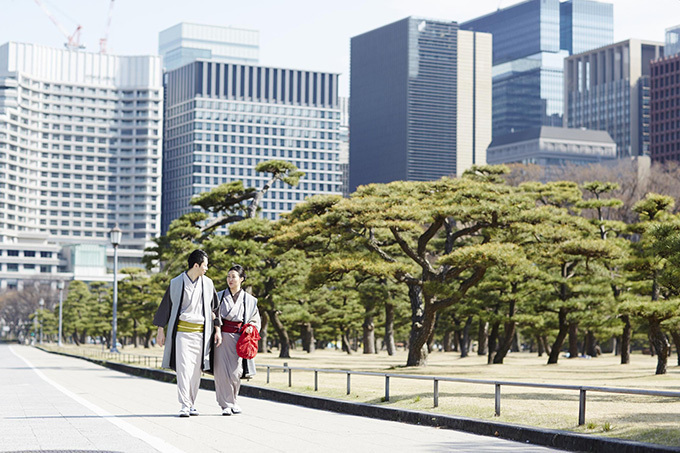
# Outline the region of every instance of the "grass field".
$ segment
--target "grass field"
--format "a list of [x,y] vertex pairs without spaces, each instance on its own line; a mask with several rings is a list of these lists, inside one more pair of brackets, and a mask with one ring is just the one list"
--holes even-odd
[[[509,354],[503,365],[486,365],[486,357],[474,355],[461,359],[458,353],[436,352],[430,355],[427,367],[405,368],[407,351],[399,350],[393,357],[383,353],[368,355],[357,353],[350,355],[334,350],[318,350],[311,354],[292,349],[290,359],[279,359],[277,353],[259,353],[257,359],[258,375],[248,384],[346,400],[483,419],[614,437],[680,447],[680,398],[587,392],[586,425],[578,426],[578,391],[502,386],[501,416],[494,415],[494,385],[439,382],[439,407],[433,408],[433,381],[390,378],[390,402],[384,402],[385,377],[352,375],[351,380],[351,394],[346,394],[347,379],[345,374],[319,373],[319,390],[314,392],[314,372],[292,370],[292,386],[288,387],[288,374],[273,368],[270,373],[270,383],[266,384],[266,365],[280,366],[286,363],[291,367],[332,369],[487,380],[680,391],[680,368],[674,355],[669,361],[668,374],[655,376],[656,357],[632,354],[630,365],[619,365],[620,357],[607,354],[595,359],[561,357],[557,365],[546,365],[547,357],[526,353]],[[162,348],[150,349],[127,347],[121,350],[121,360],[136,362],[140,356],[161,357]],[[80,348],[65,346],[64,351],[86,355],[101,354],[101,347]],[[153,360],[146,362],[153,366]]]

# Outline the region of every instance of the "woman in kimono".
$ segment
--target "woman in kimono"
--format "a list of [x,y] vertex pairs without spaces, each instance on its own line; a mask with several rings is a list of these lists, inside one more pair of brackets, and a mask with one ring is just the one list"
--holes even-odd
[[[257,305],[257,299],[243,290],[242,285],[246,278],[245,270],[239,265],[233,265],[227,275],[227,288],[217,294],[219,302],[219,307],[216,314],[222,321],[221,331],[215,332],[214,375],[217,402],[222,409],[222,415],[238,414],[243,412],[237,402],[237,396],[239,391],[242,375],[255,375],[254,361],[241,359],[237,354],[236,345],[242,331],[250,333],[255,325],[259,332],[261,321]],[[218,335],[221,335],[221,344],[219,340]],[[244,374],[244,366],[248,367]]]

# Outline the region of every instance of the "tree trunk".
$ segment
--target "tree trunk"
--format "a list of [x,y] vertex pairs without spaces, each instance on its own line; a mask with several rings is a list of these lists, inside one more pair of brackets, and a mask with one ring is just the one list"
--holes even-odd
[[544,336],[540,336],[544,349],[548,355],[551,351],[551,347],[549,343],[546,335],[542,335]]
[[569,329],[569,325],[567,322],[567,313],[565,308],[561,308],[558,315],[559,323],[559,328],[558,333],[553,344],[550,349],[549,356],[548,364],[554,364],[558,363],[559,356],[561,348],[567,335]]
[[449,330],[445,332],[443,339],[443,347],[445,352],[451,352],[453,349],[453,331]]
[[362,325],[363,333],[363,354],[375,354],[375,328],[373,320],[373,316],[367,311],[364,317],[364,321]]
[[302,342],[303,350],[309,353],[314,352],[315,344],[314,334],[314,330],[311,323],[304,323],[302,327]]
[[670,354],[670,344],[667,337],[661,328],[661,322],[654,317],[649,318],[650,330],[650,338],[653,346],[657,353],[657,363],[656,374],[666,374],[667,370],[667,361]]
[[427,353],[426,342],[430,334],[429,328],[433,327],[433,319],[428,323],[425,318],[425,304],[422,297],[422,288],[414,284],[409,284],[409,297],[411,305],[411,329],[409,337],[409,351],[406,366],[422,366],[426,364],[427,360]]
[[512,346],[513,342],[516,337],[516,331],[515,329],[516,325],[515,321],[511,321],[505,324],[504,329],[504,339],[499,345],[498,351],[493,361],[494,364],[502,364],[505,357]]
[[386,349],[389,356],[393,356],[396,350],[394,336],[394,305],[387,303],[385,305],[385,335],[384,340]]
[[497,351],[497,346],[499,331],[500,321],[494,321],[491,328],[488,341],[488,349],[487,364],[491,364],[495,362],[494,361]]
[[621,352],[621,364],[630,364],[630,346],[632,334],[632,329],[629,315],[622,315],[621,318],[624,324],[623,332],[621,338],[620,350]]
[[260,335],[260,339],[258,342],[258,351],[263,352],[269,352],[268,347],[268,337],[267,330],[269,322],[269,316],[266,310],[261,311],[261,329],[259,333]]
[[542,356],[545,351],[543,339],[539,336],[537,334],[536,338],[537,348],[538,353],[538,357],[542,357]]
[[347,330],[348,329],[343,329],[341,339],[342,351],[346,352],[348,355],[351,354],[351,349],[349,340],[349,336]]
[[586,334],[585,347],[585,354],[589,356],[594,358],[598,356],[597,344],[598,344],[597,340],[592,330],[588,330]]
[[452,352],[458,352],[460,349],[460,345],[462,340],[461,337],[461,331],[456,329],[453,333],[453,345]]
[[271,310],[267,310],[270,320],[279,338],[280,350],[279,354],[279,358],[290,358],[290,341],[288,333],[285,327],[278,316],[278,311],[273,309]]
[[144,348],[146,349],[150,348],[150,343],[154,332],[150,330],[151,331],[147,331],[144,336]]
[[468,357],[470,349],[470,337],[469,333],[473,318],[471,315],[467,320],[463,329],[463,334],[461,346],[461,358],[465,358]]
[[680,366],[680,330],[676,329],[671,330],[671,336],[673,340],[675,347],[677,358],[677,365]]
[[485,355],[488,353],[489,345],[489,323],[480,319],[479,323],[478,334],[478,348],[477,355]]
[[578,344],[578,322],[571,322],[568,327],[569,335],[569,358],[571,359],[579,357]]

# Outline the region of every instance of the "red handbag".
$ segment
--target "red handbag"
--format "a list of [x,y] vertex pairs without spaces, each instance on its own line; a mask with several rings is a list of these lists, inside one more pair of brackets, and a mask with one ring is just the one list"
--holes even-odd
[[[257,328],[251,324],[245,324],[240,332],[242,332],[237,342],[236,347],[237,355],[242,358],[247,359],[253,359],[256,355],[258,351],[258,342],[261,338]],[[248,326],[252,327],[252,331],[249,333],[245,333]]]

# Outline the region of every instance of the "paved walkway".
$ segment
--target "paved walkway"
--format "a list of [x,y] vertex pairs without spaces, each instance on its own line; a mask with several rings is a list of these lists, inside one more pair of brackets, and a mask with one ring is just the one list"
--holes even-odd
[[198,417],[179,418],[175,385],[126,375],[82,360],[51,354],[26,346],[0,345],[0,451],[46,451],[55,452],[74,451],[121,452],[219,452],[234,451],[249,452],[432,452],[449,451],[472,452],[546,452],[555,450],[450,430],[404,424],[327,412],[257,399],[240,398],[243,414],[227,417],[221,416],[212,391],[201,390],[197,401]]

